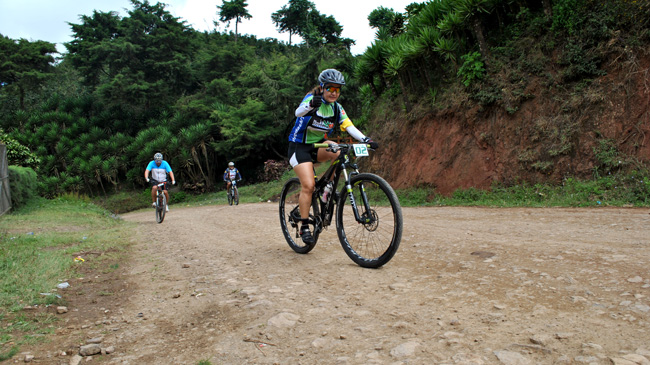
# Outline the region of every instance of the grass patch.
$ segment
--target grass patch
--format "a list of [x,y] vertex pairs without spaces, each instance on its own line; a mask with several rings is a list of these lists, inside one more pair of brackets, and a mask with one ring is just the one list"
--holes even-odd
[[538,184],[523,184],[507,187],[496,183],[491,190],[483,190],[474,188],[458,189],[450,196],[443,196],[436,193],[434,188],[424,187],[396,190],[401,206],[477,206],[500,207],[577,207],[622,206],[645,207],[650,206],[650,177],[644,174],[634,172],[630,174],[619,174],[583,181],[572,178],[565,179],[562,185]]
[[[56,199],[34,198],[17,211],[5,215],[0,218],[0,318],[3,325],[0,329],[0,358],[10,358],[16,353],[15,348],[44,339],[46,335],[52,333],[52,324],[57,318],[50,314],[39,312],[32,313],[22,310],[27,306],[37,307],[66,304],[65,297],[57,291],[57,284],[66,281],[73,276],[78,265],[84,265],[89,268],[100,269],[105,261],[119,259],[125,253],[124,233],[128,225],[83,197],[67,195]],[[86,257],[83,263],[74,261],[75,256],[83,255],[84,252],[102,253],[91,257]]]

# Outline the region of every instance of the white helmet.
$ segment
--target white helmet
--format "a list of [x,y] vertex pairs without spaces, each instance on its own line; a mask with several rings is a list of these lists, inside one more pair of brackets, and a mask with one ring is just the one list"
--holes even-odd
[[235,163],[234,165],[234,162],[229,162],[228,166],[230,167],[234,167]]
[[160,153],[156,153],[154,156],[154,160],[158,161],[162,161],[163,159],[163,155]]
[[322,71],[318,78],[318,80],[321,85],[322,86],[326,84],[334,84],[345,85],[344,77],[341,72],[335,69],[327,69]]

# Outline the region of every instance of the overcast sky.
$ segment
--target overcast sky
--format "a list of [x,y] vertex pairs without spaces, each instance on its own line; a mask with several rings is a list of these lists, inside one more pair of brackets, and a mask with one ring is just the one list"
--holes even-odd
[[[132,6],[129,0],[0,0],[0,34],[13,39],[24,38],[31,41],[42,40],[57,44],[57,49],[61,52],[66,50],[62,43],[71,41],[71,29],[68,23],[80,23],[80,15],[92,15],[93,10],[104,11],[116,11],[122,16],[127,16],[126,9],[131,10]],[[425,2],[413,0],[311,0],[321,14],[333,16],[343,27],[342,37],[354,39],[357,43],[352,48],[352,53],[356,55],[364,52],[374,39],[375,30],[369,27],[367,17],[371,11],[381,6],[393,9],[398,12],[404,12],[407,5],[414,2]],[[254,35],[259,39],[268,38],[276,38],[284,42],[289,42],[289,33],[278,33],[271,20],[271,14],[288,4],[288,0],[248,0],[248,12],[252,15],[252,19],[243,21],[238,27],[239,33]],[[167,5],[166,9],[196,30],[202,31],[215,29],[213,22],[218,19],[217,5],[222,5],[222,0],[162,0]],[[234,21],[227,30],[224,23],[219,24],[217,31],[234,30]],[[292,44],[301,40],[296,36],[292,36]],[[158,1],[150,0],[150,4]]]

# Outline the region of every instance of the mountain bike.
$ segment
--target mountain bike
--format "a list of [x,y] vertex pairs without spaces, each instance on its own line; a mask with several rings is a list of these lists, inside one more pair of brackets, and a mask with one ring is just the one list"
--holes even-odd
[[228,201],[229,205],[233,205],[233,203],[238,206],[239,200],[238,190],[236,185],[238,180],[234,179],[230,179],[231,185],[230,189],[227,191]]
[[167,184],[167,182],[159,182],[152,180],[153,183],[158,187],[156,191],[156,197],[155,214],[157,223],[162,223],[165,217],[167,205],[166,195],[164,193],[163,189]]
[[[338,238],[346,254],[358,265],[367,268],[378,268],[390,261],[400,245],[403,228],[403,219],[401,207],[394,190],[383,178],[371,173],[360,173],[355,158],[369,155],[370,147],[366,144],[338,144],[316,143],[314,148],[325,148],[330,152],[341,152],[321,178],[317,179],[312,197],[308,223],[314,239],[314,244],[304,244],[300,237],[300,213],[298,203],[301,187],[298,177],[287,180],[282,190],[279,205],[279,214],[282,231],[289,246],[297,253],[305,254],[311,251],[323,230],[329,226],[335,213]],[[343,176],[343,187],[337,192],[338,182]],[[330,187],[332,192],[325,193]]]

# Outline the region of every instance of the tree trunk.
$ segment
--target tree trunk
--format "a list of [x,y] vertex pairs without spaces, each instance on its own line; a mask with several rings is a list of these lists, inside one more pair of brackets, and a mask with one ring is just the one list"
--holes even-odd
[[19,86],[19,99],[20,109],[24,111],[25,110],[24,105],[24,100],[25,94],[24,90],[22,86]]
[[211,189],[212,185],[213,175],[212,170],[210,166],[209,159],[207,151],[206,144],[205,143],[201,143],[201,149],[205,160],[206,166],[207,175],[206,182],[206,187],[207,189]]
[[195,147],[192,147],[191,150],[191,154],[195,163],[198,168],[201,175],[203,181],[207,183],[208,181],[206,174],[204,172],[199,159],[198,156],[198,154]]
[[488,65],[489,49],[485,40],[481,23],[478,17],[473,17],[473,29],[476,37],[479,44],[479,49],[482,56],[485,64]]
[[544,11],[544,12],[547,17],[551,17],[552,15],[552,7],[550,1],[551,0],[542,0]]
[[235,33],[235,43],[237,42],[238,36],[238,24],[240,20],[239,21],[239,17],[236,18]]
[[405,104],[406,110],[407,114],[408,113],[411,111],[411,107],[408,97],[407,91],[403,81],[401,75],[398,75],[398,78],[402,92],[402,96]]

